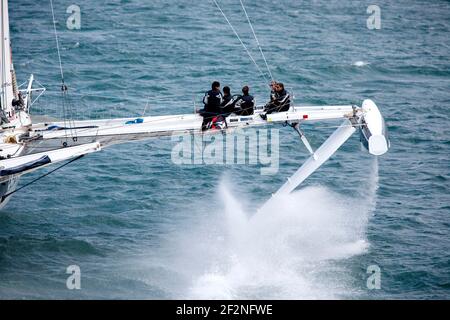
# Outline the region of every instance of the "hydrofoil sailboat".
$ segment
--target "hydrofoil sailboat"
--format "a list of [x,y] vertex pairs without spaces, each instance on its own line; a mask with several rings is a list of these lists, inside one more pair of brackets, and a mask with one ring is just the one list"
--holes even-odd
[[[30,76],[26,88],[20,89],[17,84],[12,60],[7,0],[1,0],[1,39],[0,43],[1,57],[0,71],[1,89],[0,95],[1,99],[0,117],[1,121],[0,138],[0,208],[2,208],[16,191],[19,178],[23,175],[53,164],[66,164],[86,155],[118,143],[124,143],[158,137],[189,134],[222,134],[245,128],[265,126],[269,124],[290,124],[299,135],[300,140],[306,147],[311,156],[275,195],[291,192],[324,163],[358,130],[363,145],[373,156],[379,156],[387,152],[390,146],[383,116],[374,102],[368,99],[359,106],[353,105],[325,106],[292,106],[287,112],[271,113],[262,118],[263,106],[256,107],[253,115],[241,116],[232,113],[226,118],[227,128],[201,132],[202,118],[199,114],[187,114],[114,119],[69,121],[34,123],[30,114],[30,108],[34,102],[33,95],[42,93],[45,89],[41,88],[33,88],[34,76]],[[303,123],[334,120],[342,122],[335,132],[315,151],[300,128]],[[63,80],[62,88],[64,95],[67,90]]]

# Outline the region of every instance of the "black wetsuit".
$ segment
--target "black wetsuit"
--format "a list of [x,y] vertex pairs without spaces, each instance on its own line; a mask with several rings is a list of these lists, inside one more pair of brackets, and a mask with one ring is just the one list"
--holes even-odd
[[276,112],[284,112],[289,110],[290,108],[290,97],[289,93],[285,90],[283,89],[282,91],[276,92],[276,95],[274,100],[268,103],[265,107],[266,114],[270,114]]
[[221,113],[221,104],[223,100],[222,93],[218,90],[211,90],[206,92],[203,99],[204,107],[200,112],[201,116],[203,116],[202,131],[207,130],[206,126],[213,118]]
[[276,100],[277,96],[277,92],[275,90],[271,90],[270,97],[270,102],[272,102]]
[[241,115],[253,115],[254,111],[254,97],[250,95],[242,95],[238,100],[239,103],[240,101],[240,108],[235,111],[236,114]]
[[233,99],[231,95],[224,95],[223,97],[223,101],[221,105],[221,114],[226,117],[230,115],[234,110],[234,103]]

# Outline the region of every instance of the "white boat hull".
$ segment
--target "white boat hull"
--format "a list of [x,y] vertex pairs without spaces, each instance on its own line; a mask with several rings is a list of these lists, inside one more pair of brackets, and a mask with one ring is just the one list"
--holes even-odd
[[4,208],[9,201],[11,197],[11,196],[4,197],[15,190],[16,190],[18,184],[20,179],[20,176],[11,176],[6,178],[4,179],[6,180],[0,180],[0,210]]

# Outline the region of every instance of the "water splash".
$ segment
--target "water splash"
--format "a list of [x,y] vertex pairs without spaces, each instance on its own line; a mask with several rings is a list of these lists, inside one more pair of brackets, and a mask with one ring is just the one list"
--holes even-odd
[[378,184],[378,166],[376,160],[368,171],[367,182],[355,196],[347,197],[320,186],[308,187],[281,197],[253,216],[244,210],[243,205],[232,193],[230,184],[226,181],[222,182],[219,190],[224,206],[225,223],[223,240],[209,243],[211,255],[203,256],[206,269],[195,278],[188,294],[188,298],[199,299],[334,299],[350,294],[357,289],[352,288],[348,276],[349,271],[340,262],[365,252],[369,245],[365,236],[365,232],[368,220],[376,202],[376,192]]

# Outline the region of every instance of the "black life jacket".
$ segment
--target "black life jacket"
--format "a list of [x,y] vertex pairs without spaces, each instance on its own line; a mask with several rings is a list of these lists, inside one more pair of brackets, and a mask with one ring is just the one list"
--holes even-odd
[[243,95],[245,96],[241,96],[241,98],[242,102],[240,106],[243,112],[244,111],[249,115],[253,114],[254,110],[254,97],[250,95]]
[[233,112],[234,110],[236,101],[233,96],[229,95],[225,96],[223,96],[223,101],[221,105],[221,114],[225,116],[227,116]]
[[211,113],[217,114],[220,113],[220,107],[223,99],[220,91],[209,90],[205,95],[203,102],[205,106],[205,111]]
[[226,106],[232,99],[232,96],[230,95],[223,95],[223,100],[221,104],[222,107]]
[[284,111],[288,111],[290,107],[290,97],[289,93],[285,90],[282,90],[282,91],[278,93],[277,102],[277,104],[279,108],[278,112]]

